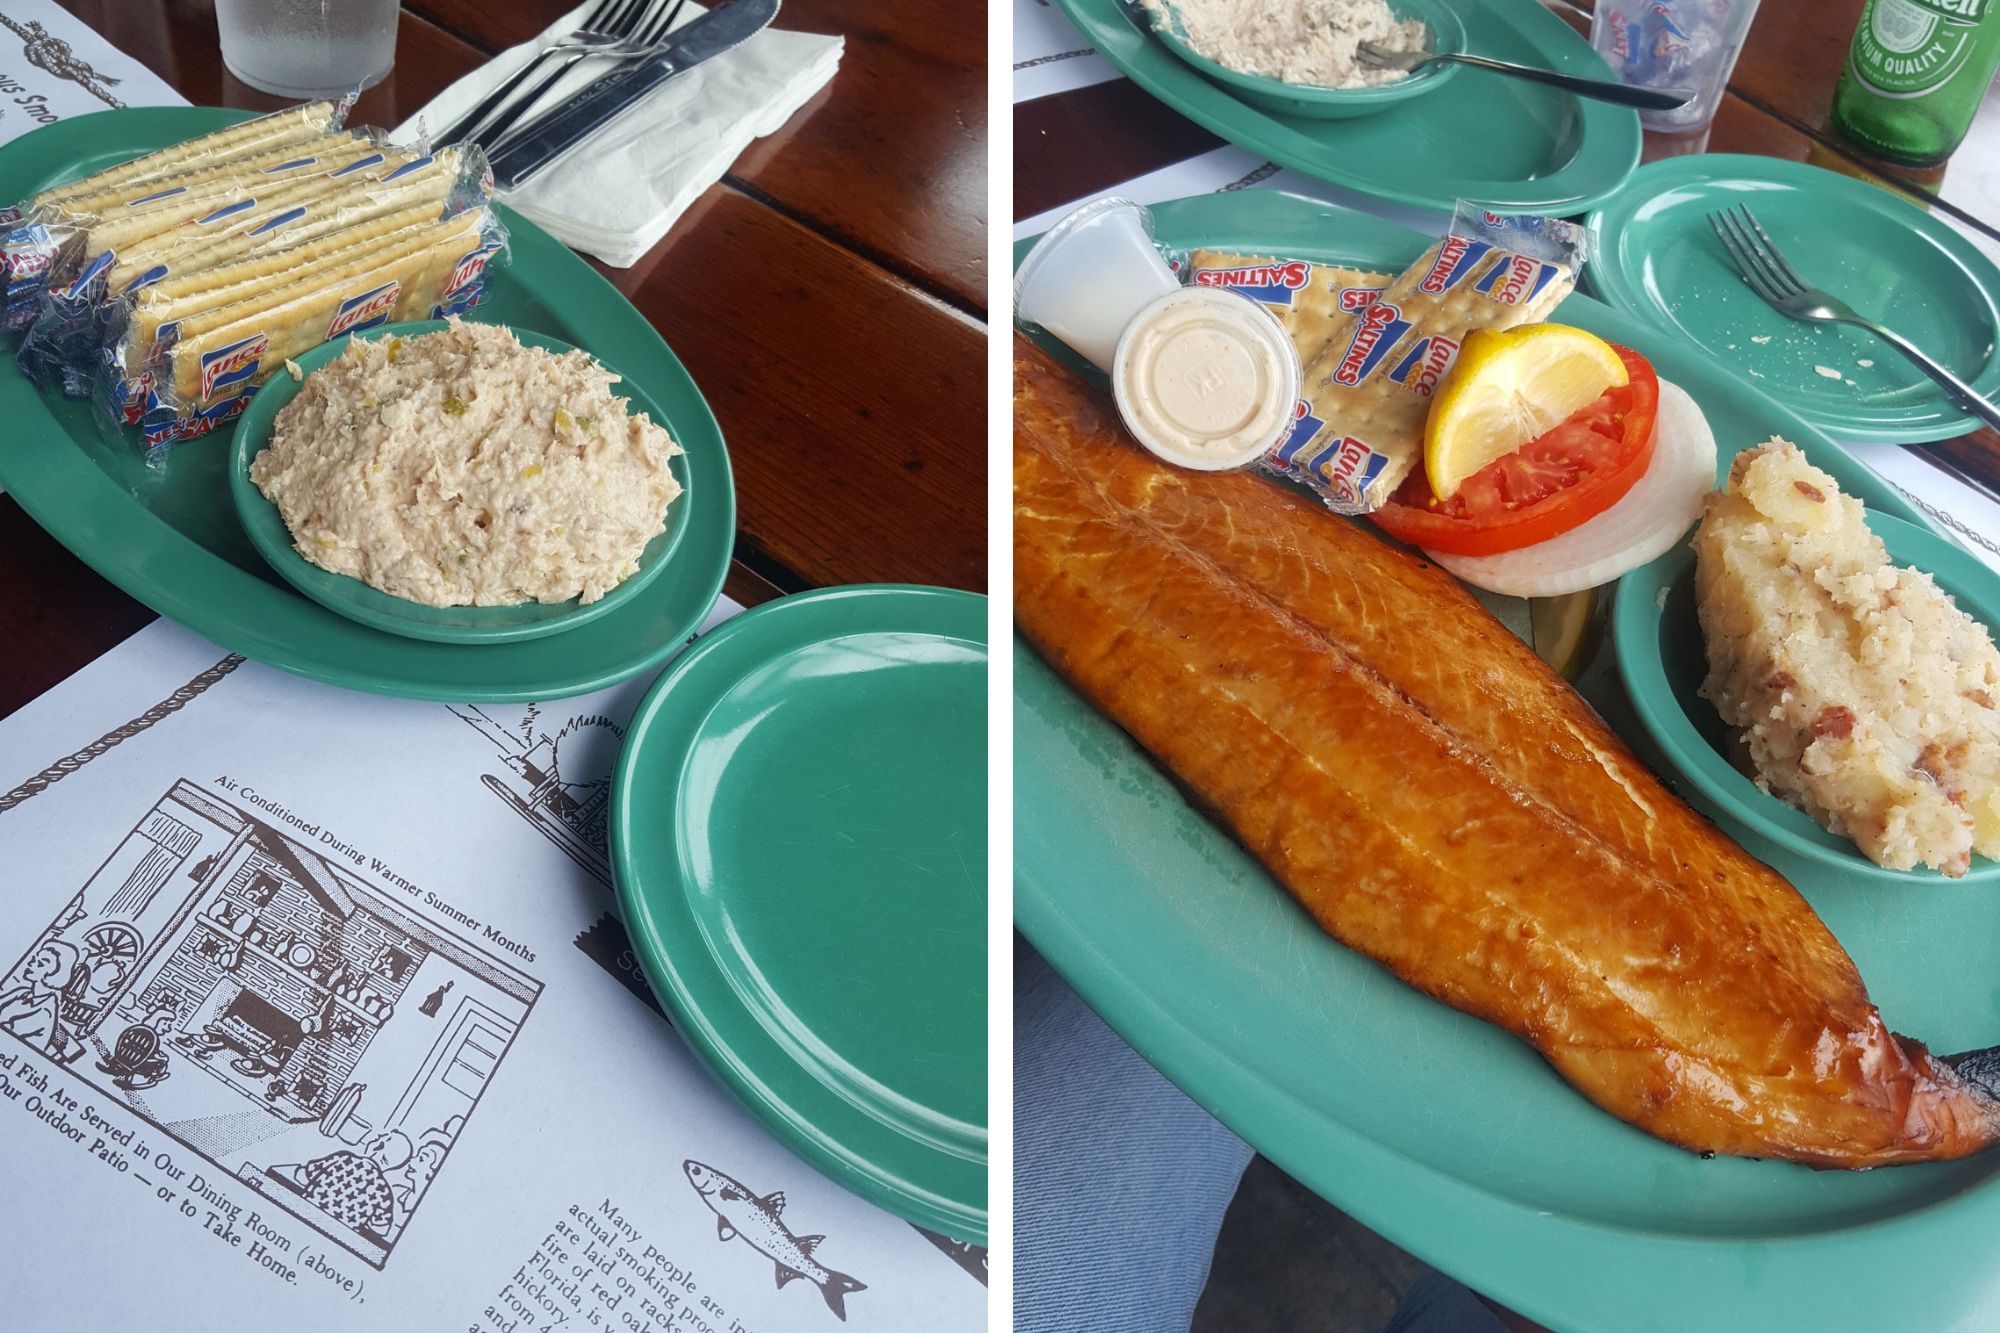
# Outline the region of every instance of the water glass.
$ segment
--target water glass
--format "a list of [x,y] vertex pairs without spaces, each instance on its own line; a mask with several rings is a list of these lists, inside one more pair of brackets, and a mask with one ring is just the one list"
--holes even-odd
[[371,86],[386,76],[393,64],[399,13],[398,0],[215,0],[222,56],[229,71],[242,82],[264,91],[301,100],[337,96]]
[[1641,111],[1640,120],[1647,129],[1685,134],[1706,127],[1714,116],[1757,9],[1758,0],[1597,0],[1592,23],[1592,44],[1626,85],[1666,90],[1689,90],[1695,94],[1687,104],[1673,111]]

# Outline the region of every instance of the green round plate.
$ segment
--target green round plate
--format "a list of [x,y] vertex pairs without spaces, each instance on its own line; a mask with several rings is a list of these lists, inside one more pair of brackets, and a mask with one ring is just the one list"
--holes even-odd
[[[506,606],[432,607],[384,593],[352,577],[326,571],[299,555],[280,512],[250,479],[250,465],[268,444],[276,414],[295,397],[303,383],[279,373],[257,393],[235,426],[229,480],[238,516],[256,549],[286,581],[322,606],[362,624],[394,634],[449,643],[481,644],[520,641],[573,629],[632,602],[668,566],[688,526],[684,516],[701,501],[690,484],[685,455],[676,456],[670,465],[683,490],[670,507],[667,528],[646,545],[635,573],[598,600],[585,606],[574,599],[556,603],[527,602]],[[614,391],[679,440],[680,427],[628,379]],[[415,337],[447,328],[444,320],[390,323],[350,336],[372,340],[390,336]],[[307,375],[345,352],[345,337],[320,346],[294,360]],[[513,329],[520,343],[558,353],[574,350],[572,343],[530,330]],[[480,323],[477,309],[468,318]]]
[[[1611,628],[1619,669],[1639,719],[1668,760],[1721,811],[1724,826],[1736,839],[1765,838],[1840,873],[1876,882],[1889,891],[1913,892],[1945,878],[1930,869],[1894,870],[1874,865],[1847,839],[1830,833],[1803,812],[1762,790],[1727,759],[1733,737],[1710,703],[1696,694],[1708,671],[1706,648],[1696,611],[1693,550],[1685,544],[1619,580]],[[1928,530],[1872,510],[1866,516],[1871,529],[1882,538],[1893,561],[1930,573],[1967,613],[2000,635],[2000,577],[1963,547]],[[2000,880],[2000,864],[1976,855],[1962,883]]]
[[705,635],[659,679],[635,713],[617,768],[609,823],[619,900],[641,965],[691,1047],[774,1133],[828,1175],[898,1215],[962,1241],[986,1241],[986,599],[969,593],[930,588],[861,585],[787,597],[742,614]]
[[[1156,38],[1144,18],[1131,18],[1120,0],[1055,0],[1092,46],[1147,92],[1227,140],[1306,174],[1384,201],[1449,213],[1460,198],[1496,211],[1572,213],[1585,209],[1620,185],[1640,159],[1641,133],[1636,112],[1479,70],[1465,69],[1432,92],[1375,115],[1338,121],[1277,114],[1245,103],[1236,93],[1211,81]],[[1534,0],[1452,0],[1471,52],[1597,78],[1613,77],[1586,41]]]
[[[1014,658],[1015,921],[1097,1011],[1165,1074],[1285,1170],[1385,1237],[1508,1306],[1562,1333],[1683,1333],[1687,1330],[1895,1330],[2000,1328],[2000,1150],[1955,1162],[1847,1173],[1728,1158],[1706,1161],[1649,1137],[1589,1104],[1520,1041],[1415,992],[1329,936],[1117,729],[1018,643]],[[2000,944],[2000,898],[1991,884],[1882,885],[1842,873],[1754,837],[1748,848],[1791,878],[1848,950],[1890,1023],[1946,1052],[2000,1041],[2000,996],[1991,961]],[[1162,242],[1398,269],[1430,239],[1376,218],[1269,192],[1241,191],[1155,206]],[[1805,423],[1693,349],[1587,297],[1570,297],[1556,317],[1642,349],[1704,408],[1724,457],[1777,433],[1794,440],[1847,491],[1892,517],[1917,518],[1891,488]],[[1608,662],[1579,683],[1586,698],[1646,761],[1702,808],[1702,797],[1655,751]]]
[[1910,338],[1989,398],[2000,395],[2000,269],[1946,224],[1889,190],[1823,168],[1769,157],[1718,154],[1673,157],[1645,165],[1590,218],[1599,239],[1587,271],[1593,293],[1648,325],[1681,337],[1829,435],[1859,442],[1913,443],[1957,437],[1981,425],[1890,346],[1862,330],[1794,321],[1771,309],[1744,284],[1708,223],[1708,214],[1745,204],[1803,278]]
[[[1275,78],[1231,69],[1197,52],[1187,42],[1176,10],[1169,19],[1154,18],[1154,32],[1165,46],[1211,80],[1234,89],[1243,101],[1272,114],[1310,119],[1346,119],[1371,115],[1441,88],[1462,66],[1452,63],[1430,64],[1402,79],[1379,85],[1346,88],[1288,83]],[[1398,19],[1419,19],[1426,24],[1430,35],[1428,49],[1433,54],[1461,54],[1465,46],[1464,28],[1455,10],[1441,0],[1391,0],[1391,9]]]
[[[0,411],[12,447],[0,448],[0,486],[57,541],[140,602],[245,657],[343,687],[411,697],[476,702],[527,701],[562,697],[607,686],[658,666],[681,647],[713,606],[727,571],[735,533],[735,497],[722,435],[692,378],[643,316],[587,263],[528,221],[502,206],[511,255],[486,269],[487,298],[468,318],[543,331],[579,346],[620,369],[675,425],[688,485],[703,501],[688,510],[672,576],[657,580],[626,604],[560,636],[514,643],[471,645],[420,640],[362,625],[315,603],[284,582],[254,547],[237,515],[228,475],[232,450],[224,435],[174,445],[163,466],[149,465],[135,431],[114,427],[97,403],[41,393],[10,365],[0,366]],[[47,185],[247,118],[246,112],[201,108],[147,108],[109,111],[66,119],[0,146],[0,199],[22,199]]]

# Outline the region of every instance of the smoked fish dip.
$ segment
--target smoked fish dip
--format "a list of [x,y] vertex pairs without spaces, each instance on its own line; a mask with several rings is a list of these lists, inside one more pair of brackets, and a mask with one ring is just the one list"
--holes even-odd
[[634,573],[646,545],[665,529],[670,505],[682,491],[669,462],[680,450],[664,428],[611,392],[620,378],[583,351],[554,352],[521,344],[507,328],[454,320],[443,330],[411,338],[351,339],[345,352],[307,376],[296,396],[276,414],[270,444],[251,462],[250,479],[280,511],[299,554],[322,569],[352,577],[393,596],[433,607],[596,601]]

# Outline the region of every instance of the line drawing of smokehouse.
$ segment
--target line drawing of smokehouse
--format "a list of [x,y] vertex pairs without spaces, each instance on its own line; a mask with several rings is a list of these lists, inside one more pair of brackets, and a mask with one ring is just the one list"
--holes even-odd
[[275,826],[183,780],[152,806],[0,980],[0,1030],[112,1097],[218,1168],[208,1178],[232,1177],[239,1198],[247,1187],[378,1269],[383,1266],[483,1096],[542,987],[515,965],[389,897],[319,854],[309,835]]
[[[450,712],[492,742],[507,771],[505,777],[490,772],[480,775],[484,786],[583,869],[608,886],[611,882],[608,854],[608,811],[611,784],[609,767],[577,774],[564,768],[559,754],[569,738],[597,726],[619,739],[623,734],[604,717],[567,717],[554,736],[535,728],[540,706],[532,706],[521,724],[521,737],[482,708],[450,706]],[[615,738],[609,753],[617,752]]]

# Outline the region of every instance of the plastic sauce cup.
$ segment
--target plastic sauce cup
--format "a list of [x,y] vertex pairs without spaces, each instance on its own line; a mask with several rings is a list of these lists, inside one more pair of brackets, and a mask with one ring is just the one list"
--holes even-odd
[[1083,206],[1057,222],[1022,260],[1014,284],[1016,318],[1041,326],[1104,371],[1110,372],[1120,336],[1134,315],[1156,297],[1179,289],[1178,279],[1153,245],[1151,212],[1127,198],[1107,197]]
[[1193,470],[1218,471],[1248,466],[1271,449],[1292,420],[1301,380],[1300,360],[1288,335],[1261,305],[1234,292],[1213,287],[1187,287],[1156,297],[1131,319],[1117,343],[1111,375],[1115,400],[1127,427],[1146,448],[1170,463]]

